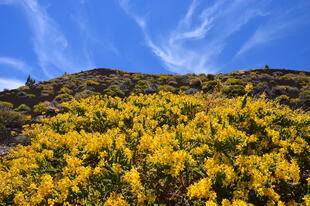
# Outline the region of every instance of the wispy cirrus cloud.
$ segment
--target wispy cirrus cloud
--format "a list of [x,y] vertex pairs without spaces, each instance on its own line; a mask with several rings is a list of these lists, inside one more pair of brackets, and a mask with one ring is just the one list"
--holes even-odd
[[52,17],[48,13],[46,8],[40,5],[37,0],[25,0],[21,1],[17,0],[1,0],[7,3],[13,4],[21,7],[25,13],[29,24],[32,30],[32,34],[33,48],[37,56],[38,60],[38,64],[41,69],[46,77],[50,78],[55,76],[65,71],[69,72],[71,71],[75,71],[91,64],[89,57],[75,55],[74,50],[70,46],[66,37]]
[[132,10],[131,5],[128,0],[118,0],[119,4],[128,15],[134,19],[141,29],[144,34],[146,45],[151,48],[152,52],[158,57],[168,70],[178,73],[186,73],[190,72],[201,73],[213,73],[219,70],[221,66],[217,61],[225,47],[226,40],[235,32],[239,30],[252,19],[256,17],[265,15],[264,6],[270,1],[266,0],[261,1],[255,0],[244,1],[240,0],[226,1],[216,1],[210,5],[204,5],[202,1],[197,0],[193,0],[189,6],[187,11],[183,18],[178,21],[176,28],[170,29],[168,37],[160,38],[162,34],[155,34],[150,35],[147,30],[147,26],[152,26],[147,24],[147,20],[139,16]]
[[294,7],[287,11],[283,11],[280,15],[274,15],[270,20],[263,24],[259,26],[253,34],[243,45],[237,53],[235,57],[239,56],[256,47],[266,44],[270,42],[281,38],[287,35],[292,31],[298,27],[304,24],[309,24],[310,22],[307,18],[304,18],[302,14],[294,14],[294,12],[307,7],[310,7],[310,5],[307,1],[306,3],[296,4]]
[[0,65],[4,65],[9,67],[10,69],[14,69],[19,71],[25,74],[30,73],[32,71],[31,67],[30,67],[24,62],[18,59],[12,58],[10,57],[0,56]]
[[4,89],[14,89],[19,87],[25,84],[26,83],[19,81],[21,80],[13,79],[9,79],[5,78],[7,79],[0,78],[0,92]]

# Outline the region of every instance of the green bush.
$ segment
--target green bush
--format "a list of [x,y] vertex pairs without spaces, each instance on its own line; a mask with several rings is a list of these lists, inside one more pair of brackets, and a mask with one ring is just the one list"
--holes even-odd
[[140,73],[136,73],[134,74],[133,74],[132,78],[137,81],[144,78],[144,75]]
[[176,90],[177,89],[169,85],[160,85],[158,88],[159,91],[171,92],[175,92]]
[[191,79],[189,83],[191,85],[189,86],[196,87],[201,87],[202,83],[200,79],[201,78],[193,78],[195,79]]
[[28,106],[24,104],[22,104],[16,108],[15,111],[18,112],[27,111],[31,111],[31,108]]
[[176,86],[178,83],[175,81],[169,81],[168,84],[172,86]]
[[148,88],[150,86],[150,82],[147,80],[139,80],[136,85],[135,87],[141,89]]
[[145,88],[147,88],[152,84],[147,80],[139,80],[135,86],[134,91],[134,92],[139,93],[143,93]]
[[222,88],[222,93],[228,97],[229,98],[240,96],[244,95],[245,93],[245,87],[242,85],[231,85],[227,87],[226,86],[223,90]]
[[286,74],[282,76],[279,78],[281,80],[290,81],[294,79],[294,75],[292,74]]
[[226,86],[227,85],[244,85],[245,84],[241,79],[229,78],[225,81]]
[[60,89],[60,93],[66,93],[70,90],[66,87],[63,87]]
[[13,108],[13,104],[9,102],[1,101],[0,102],[0,110],[7,109],[12,109]]
[[43,102],[40,103],[36,105],[34,105],[33,110],[35,113],[41,113],[39,114],[44,113],[47,111],[47,104],[46,104]]
[[55,97],[54,100],[59,101],[57,102],[62,102],[69,101],[73,99],[73,96],[69,94],[65,93],[64,94],[60,94]]
[[276,99],[279,103],[284,104],[289,103],[290,102],[290,98],[286,95],[281,95],[276,98]]
[[191,88],[187,85],[184,85],[180,87],[180,90],[183,91],[190,89]]
[[116,96],[120,96],[121,97],[125,95],[125,93],[121,90],[119,85],[110,85],[107,89],[103,90],[105,91],[103,92],[109,96],[113,96],[112,97]]
[[166,82],[170,77],[166,75],[161,75],[159,78],[160,81]]
[[17,89],[20,90],[29,90],[30,89],[29,86],[21,86]]
[[41,93],[43,94],[47,94],[49,95],[54,94],[54,84],[50,83],[46,83],[48,84],[42,84],[37,87],[41,89]]
[[202,87],[202,89],[208,91],[212,90],[216,87],[218,83],[217,80],[209,80],[211,81],[203,82]]
[[27,119],[28,118],[24,115],[18,112],[12,111],[0,111],[0,127],[13,127],[22,126],[25,122]]
[[31,99],[36,97],[36,95],[34,94],[28,94],[26,95],[28,98],[32,98]]

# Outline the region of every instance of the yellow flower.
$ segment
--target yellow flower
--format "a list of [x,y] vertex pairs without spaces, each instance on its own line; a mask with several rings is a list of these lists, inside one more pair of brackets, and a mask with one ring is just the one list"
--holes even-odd
[[201,180],[188,187],[188,192],[187,194],[190,198],[191,199],[194,197],[201,198],[199,199],[205,198],[205,199],[209,198],[212,200],[216,197],[216,193],[211,190],[212,188],[212,183],[211,179],[207,178],[205,178]]
[[110,196],[106,202],[105,201],[104,206],[127,206],[128,204],[124,199],[123,195],[122,194],[118,194],[114,192],[113,191],[110,195]]
[[245,88],[246,93],[252,92],[250,91],[254,88],[253,87],[252,83],[248,83]]
[[120,164],[116,163],[113,163],[112,166],[113,171],[117,174],[121,174],[122,173],[122,169]]

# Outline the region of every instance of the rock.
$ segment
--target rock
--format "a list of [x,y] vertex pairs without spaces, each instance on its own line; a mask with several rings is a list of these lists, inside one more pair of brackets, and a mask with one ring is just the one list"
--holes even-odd
[[188,89],[184,92],[187,94],[194,94],[198,92],[200,90],[193,88],[189,88],[191,89]]
[[24,97],[28,94],[27,93],[23,91],[19,91],[16,95],[20,97]]
[[190,80],[188,80],[190,79],[184,76],[182,76],[182,78],[180,80],[181,85],[188,85]]
[[157,89],[155,85],[152,85],[148,87],[142,90],[144,90],[144,92],[148,94],[157,92]]
[[14,147],[4,145],[0,145],[0,157],[3,156],[7,155],[9,153],[10,149],[13,149]]
[[12,142],[18,144],[26,145],[30,145],[31,142],[30,137],[25,137],[27,136],[18,135],[20,136],[10,137],[12,138]]

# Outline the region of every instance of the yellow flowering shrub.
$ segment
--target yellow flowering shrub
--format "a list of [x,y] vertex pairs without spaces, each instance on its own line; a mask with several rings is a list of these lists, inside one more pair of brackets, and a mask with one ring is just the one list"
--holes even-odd
[[[130,96],[124,99],[108,97],[91,97],[77,101],[76,99],[62,105],[68,112],[43,120],[42,124],[35,124],[25,127],[24,135],[31,137],[31,146],[18,146],[0,162],[0,205],[146,205],[267,205],[279,205],[300,203],[309,204],[310,138],[310,115],[300,111],[294,111],[263,98],[253,99],[247,96],[229,99],[213,99],[201,93],[190,95],[161,92],[159,94]],[[251,88],[249,86],[245,89],[249,92]]]

